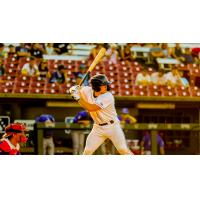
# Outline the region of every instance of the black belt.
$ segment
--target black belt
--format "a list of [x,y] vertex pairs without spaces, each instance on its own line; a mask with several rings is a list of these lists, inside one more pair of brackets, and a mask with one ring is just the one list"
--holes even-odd
[[[103,123],[101,124],[97,124],[100,126],[104,126],[109,124],[107,123]],[[115,122],[112,120],[111,119],[110,124],[113,124]]]

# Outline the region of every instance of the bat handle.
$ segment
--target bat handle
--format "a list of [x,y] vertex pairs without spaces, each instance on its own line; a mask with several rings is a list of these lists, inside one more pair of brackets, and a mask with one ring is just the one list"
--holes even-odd
[[84,83],[85,79],[89,76],[90,73],[86,73],[82,80],[81,81],[79,85],[80,86]]

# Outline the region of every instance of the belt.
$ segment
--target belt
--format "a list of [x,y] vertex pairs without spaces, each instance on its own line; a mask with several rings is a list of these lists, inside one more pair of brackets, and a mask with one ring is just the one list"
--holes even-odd
[[[109,124],[110,123],[104,123],[100,124],[97,125],[101,126],[104,126]],[[110,124],[112,124],[115,122],[112,120],[111,119]]]

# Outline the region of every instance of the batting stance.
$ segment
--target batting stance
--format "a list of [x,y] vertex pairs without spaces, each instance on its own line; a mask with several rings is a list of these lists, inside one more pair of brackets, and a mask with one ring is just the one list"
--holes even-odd
[[110,88],[109,86],[111,82],[109,82],[106,76],[102,74],[100,74],[92,77],[90,81],[92,87],[86,86],[87,87],[74,86],[70,88],[71,95],[84,109],[88,110],[90,114],[94,121],[93,128],[86,140],[86,145],[83,154],[88,155],[93,154],[100,145],[108,138],[112,141],[114,145],[120,154],[132,154],[128,147],[127,148],[125,137],[120,125],[117,115],[114,103],[114,99],[113,95],[109,92]]

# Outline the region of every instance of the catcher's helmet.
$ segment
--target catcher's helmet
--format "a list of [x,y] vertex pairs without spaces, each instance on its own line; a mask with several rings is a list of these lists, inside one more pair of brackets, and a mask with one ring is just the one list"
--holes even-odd
[[109,92],[110,88],[109,85],[111,84],[110,80],[109,82],[106,76],[102,74],[98,74],[98,75],[93,76],[90,81],[92,88],[94,91],[99,92],[100,90],[100,86],[105,85],[107,85],[107,89]]
[[8,137],[14,134],[18,133],[22,133],[26,131],[28,131],[25,125],[26,124],[18,123],[11,123],[13,124],[9,124],[5,129],[5,133],[3,137]]

